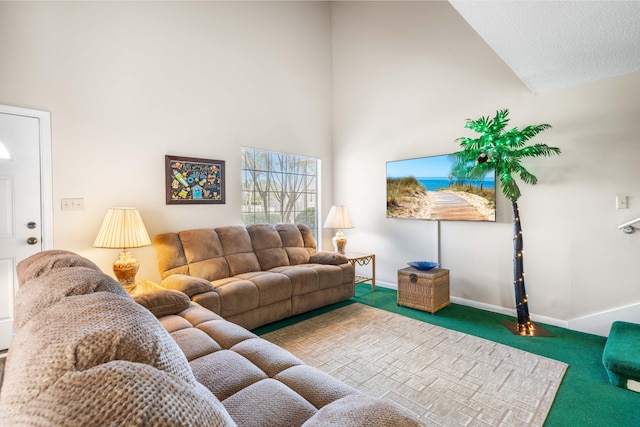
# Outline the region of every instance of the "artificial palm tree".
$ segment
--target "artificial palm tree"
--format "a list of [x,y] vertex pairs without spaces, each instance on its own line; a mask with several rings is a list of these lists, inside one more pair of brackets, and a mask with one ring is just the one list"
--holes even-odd
[[475,139],[464,137],[458,138],[462,151],[452,154],[457,162],[456,168],[468,176],[483,176],[488,172],[495,170],[497,179],[506,198],[511,201],[513,214],[514,236],[514,284],[517,318],[517,324],[513,331],[521,335],[536,335],[535,330],[530,320],[523,268],[523,239],[517,200],[522,195],[513,175],[517,174],[524,183],[535,185],[538,179],[521,165],[521,160],[528,157],[550,156],[560,153],[560,149],[542,144],[526,146],[527,142],[539,133],[552,127],[546,124],[528,126],[521,130],[515,128],[505,131],[509,122],[508,109],[498,111],[493,119],[482,117],[476,120],[467,119],[465,127],[479,133],[480,137]]

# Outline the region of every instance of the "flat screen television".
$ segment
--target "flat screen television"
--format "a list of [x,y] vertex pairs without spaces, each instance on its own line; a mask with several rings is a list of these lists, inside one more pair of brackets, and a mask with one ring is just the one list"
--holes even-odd
[[450,154],[386,162],[387,191],[387,218],[466,221],[495,221],[496,205],[495,170],[483,176],[471,177],[456,173],[455,160]]

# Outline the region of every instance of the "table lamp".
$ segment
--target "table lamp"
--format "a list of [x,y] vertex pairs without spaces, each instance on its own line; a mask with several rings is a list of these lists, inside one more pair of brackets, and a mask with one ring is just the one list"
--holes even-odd
[[333,228],[337,229],[335,236],[332,239],[334,250],[339,253],[344,253],[347,241],[346,237],[342,234],[342,229],[354,228],[353,224],[351,220],[346,206],[332,206],[324,224],[324,228]]
[[101,248],[118,248],[122,249],[118,259],[114,261],[113,268],[114,274],[123,287],[128,291],[135,287],[135,276],[139,268],[139,264],[136,258],[132,256],[128,249],[150,245],[151,242],[143,222],[139,213],[136,208],[130,207],[115,207],[108,210],[93,246]]

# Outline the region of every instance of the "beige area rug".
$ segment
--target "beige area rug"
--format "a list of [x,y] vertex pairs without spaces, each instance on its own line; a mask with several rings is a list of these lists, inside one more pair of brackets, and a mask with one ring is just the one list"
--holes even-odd
[[542,426],[568,365],[494,342],[429,324],[390,312],[355,303],[261,336],[288,350],[309,365],[316,367],[366,393],[392,400],[414,412],[429,426]]

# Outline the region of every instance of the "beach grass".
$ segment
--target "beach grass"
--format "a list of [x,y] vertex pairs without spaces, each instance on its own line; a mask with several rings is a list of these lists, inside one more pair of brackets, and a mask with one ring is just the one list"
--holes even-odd
[[401,200],[408,197],[414,197],[419,195],[426,194],[426,190],[424,187],[415,177],[409,176],[410,177],[396,178],[387,178],[387,211],[390,212],[398,208]]

